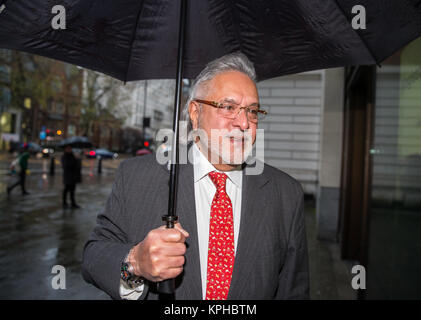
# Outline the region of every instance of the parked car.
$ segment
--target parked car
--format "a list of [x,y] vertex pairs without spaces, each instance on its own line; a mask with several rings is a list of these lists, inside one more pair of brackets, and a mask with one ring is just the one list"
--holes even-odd
[[[38,154],[42,154],[42,149],[38,144],[33,142],[29,142],[28,144],[27,142],[28,147],[28,151],[31,155],[35,156]],[[10,153],[17,152],[18,152],[23,148],[24,142],[11,142],[9,151]]]
[[43,157],[49,157],[54,155],[55,151],[55,145],[43,144],[41,145],[42,153]]
[[47,147],[43,147],[42,150],[43,157],[50,157],[52,154],[53,156],[54,150],[55,149]]
[[116,159],[118,156],[118,154],[110,151],[106,149],[90,149],[85,152],[85,156],[88,158],[96,158],[100,157],[103,159]]
[[143,149],[139,149],[136,153],[136,156],[140,156],[148,154],[151,154],[152,152],[151,150],[146,148],[141,148]]

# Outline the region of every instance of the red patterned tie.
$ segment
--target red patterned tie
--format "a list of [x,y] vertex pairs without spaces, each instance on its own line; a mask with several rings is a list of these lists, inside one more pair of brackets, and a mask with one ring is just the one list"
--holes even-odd
[[217,189],[211,205],[211,212],[209,234],[208,254],[207,277],[206,300],[226,300],[228,295],[232,274],[234,263],[234,237],[233,214],[232,204],[230,199],[226,192],[226,184],[227,174],[214,171],[209,173],[209,176],[215,185]]

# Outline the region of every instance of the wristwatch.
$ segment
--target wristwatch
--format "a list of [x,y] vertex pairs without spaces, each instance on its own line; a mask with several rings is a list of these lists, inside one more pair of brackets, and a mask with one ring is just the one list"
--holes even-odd
[[135,278],[137,278],[134,273],[134,269],[130,262],[123,261],[121,267],[121,278],[122,280],[127,282],[135,280]]
[[121,265],[121,279],[127,283],[130,287],[138,286],[144,283],[144,278],[136,276],[134,273],[134,268],[130,262],[128,260],[128,254]]

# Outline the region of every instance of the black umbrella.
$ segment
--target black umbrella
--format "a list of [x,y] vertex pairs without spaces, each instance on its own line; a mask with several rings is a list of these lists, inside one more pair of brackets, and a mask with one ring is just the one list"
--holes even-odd
[[83,149],[84,148],[88,148],[92,147],[92,144],[88,138],[83,136],[75,136],[68,138],[61,141],[57,146],[63,148],[68,145],[74,148],[79,148]]
[[[207,62],[230,52],[241,51],[254,62],[259,80],[287,74],[332,67],[378,63],[421,34],[421,5],[420,0],[203,0],[188,1],[186,39],[183,74],[185,78],[194,78]],[[104,73],[124,81],[144,79],[157,79],[174,78],[177,62],[180,1],[168,0],[65,0],[57,2],[65,9],[65,20],[58,21],[67,29],[54,29],[55,17],[59,15],[51,12],[55,2],[40,0],[0,0],[5,6],[0,15],[0,47],[21,50],[65,61]],[[351,22],[358,15],[351,12],[356,4],[366,9],[366,29],[353,29]]]
[[[175,209],[178,164],[178,126],[182,78],[194,78],[207,62],[230,52],[241,51],[254,62],[259,80],[287,74],[319,69],[352,65],[365,65],[378,63],[421,34],[421,0],[255,0],[191,0],[187,9],[185,0],[120,0],[62,1],[66,20],[60,21],[62,29],[54,29],[52,23],[53,18],[51,1],[25,0],[1,1],[5,6],[0,14],[0,47],[25,51],[61,60],[102,72],[124,81],[143,79],[176,78],[176,101],[173,127],[175,134],[170,175],[170,192],[168,215],[164,218],[170,228],[176,220]],[[350,22],[355,18],[352,11],[356,4],[365,8],[366,29],[354,29]],[[173,292],[174,281],[166,282],[167,287],[160,284],[160,292]]]

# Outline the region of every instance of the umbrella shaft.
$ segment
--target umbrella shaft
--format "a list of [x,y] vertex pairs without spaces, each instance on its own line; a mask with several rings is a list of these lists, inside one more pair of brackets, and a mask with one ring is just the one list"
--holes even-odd
[[[178,170],[178,161],[179,157],[178,154],[179,132],[179,122],[181,102],[182,86],[182,77],[184,54],[184,49],[186,22],[187,0],[181,0],[180,17],[179,33],[178,46],[177,69],[176,79],[175,102],[173,124],[173,130],[174,134],[172,147],[172,151],[170,172],[169,193],[168,216],[176,216],[176,196],[177,192]],[[168,221],[166,225],[169,225]]]
[[[179,120],[181,100],[182,73],[183,69],[185,32],[186,18],[187,0],[181,0],[179,34],[178,49],[177,68],[176,81],[174,117],[173,122],[173,129],[174,135],[172,147],[172,155],[170,171],[169,192],[168,215],[163,217],[163,219],[166,223],[167,228],[174,228],[174,225],[177,220],[176,211],[176,198],[178,171],[178,151],[179,129]],[[161,295],[173,295],[175,291],[175,279],[168,279],[158,283],[158,290]]]

